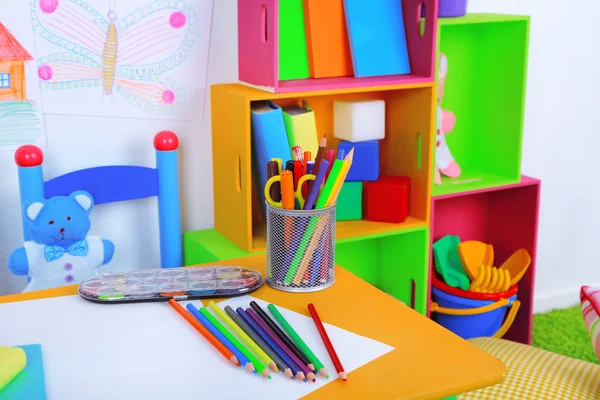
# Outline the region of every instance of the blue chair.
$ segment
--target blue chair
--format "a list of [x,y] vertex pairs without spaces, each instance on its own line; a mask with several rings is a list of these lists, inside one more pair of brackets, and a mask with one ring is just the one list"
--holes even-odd
[[[182,266],[182,239],[180,217],[178,173],[178,137],[172,132],[164,131],[157,134],[154,139],[154,145],[156,152],[156,168],[126,165],[97,167],[75,171],[44,181],[42,168],[43,156],[41,149],[33,145],[22,146],[15,152],[15,161],[18,167],[20,197],[23,215],[25,201],[37,197],[49,198],[55,196],[66,196],[78,190],[85,190],[93,196],[95,205],[157,196],[158,202],[161,264],[161,268],[174,268]],[[24,241],[31,240],[27,221],[23,219]]]

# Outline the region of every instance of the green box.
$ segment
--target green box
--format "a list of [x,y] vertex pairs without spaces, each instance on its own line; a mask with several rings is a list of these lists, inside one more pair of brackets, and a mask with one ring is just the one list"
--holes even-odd
[[353,220],[358,220],[362,219],[362,196],[363,186],[362,182],[344,182],[337,199],[336,212],[336,221]]
[[405,303],[423,315],[427,315],[429,276],[429,257],[428,253],[429,239],[429,228],[417,228],[413,230],[396,231],[390,234],[348,239],[337,242],[335,263],[364,280]]
[[246,253],[219,233],[214,228],[205,230],[185,232],[183,237],[184,255],[184,265],[187,266],[214,262],[244,257],[261,253],[259,252],[252,254]]
[[[336,241],[336,264],[400,300],[424,315],[427,315],[427,297],[429,281],[429,261],[428,257],[429,229],[425,227],[414,228],[340,240]],[[188,266],[245,257],[264,253],[265,252],[246,253],[213,229],[184,233],[184,264]]]
[[518,182],[520,178],[526,83],[530,18],[526,16],[471,14],[461,18],[439,18],[438,45],[438,66],[440,52],[445,53],[448,59],[448,72],[441,107],[456,114],[456,126],[446,137],[448,145],[462,171],[461,176],[453,179],[442,176],[442,184],[433,186],[433,196],[476,190]]

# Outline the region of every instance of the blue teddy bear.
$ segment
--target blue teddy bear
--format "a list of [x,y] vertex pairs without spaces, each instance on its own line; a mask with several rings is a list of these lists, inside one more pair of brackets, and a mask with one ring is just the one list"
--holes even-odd
[[33,240],[25,242],[23,247],[16,249],[9,257],[9,269],[14,275],[28,276],[29,283],[25,289],[25,292],[81,283],[85,279],[96,274],[98,267],[111,261],[114,253],[114,245],[111,241],[87,235],[91,225],[89,217],[94,201],[91,195],[84,191],[77,191],[68,196],[56,196],[49,199],[38,198],[28,201],[25,205],[24,218],[29,229]]

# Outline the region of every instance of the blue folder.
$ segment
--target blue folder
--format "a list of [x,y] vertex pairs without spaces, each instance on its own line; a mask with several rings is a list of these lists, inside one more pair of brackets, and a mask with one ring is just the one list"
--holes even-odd
[[366,77],[410,74],[410,67],[402,8],[402,0],[344,0],[344,4],[349,40],[355,75],[357,77]]
[[38,344],[31,345],[17,346],[25,351],[27,361],[26,368],[3,389],[0,392],[0,400],[46,400],[46,395],[44,371],[42,352],[42,347]]
[[267,162],[274,158],[280,158],[283,163],[291,159],[291,150],[288,139],[283,116],[282,109],[271,101],[253,103],[251,107],[252,143],[252,151],[254,178],[257,186],[256,188],[261,204],[261,208],[264,216],[266,217],[266,211],[264,190],[267,180]]

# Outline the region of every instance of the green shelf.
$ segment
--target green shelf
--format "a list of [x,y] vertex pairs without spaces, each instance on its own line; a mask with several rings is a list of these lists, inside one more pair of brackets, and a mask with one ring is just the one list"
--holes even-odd
[[521,174],[522,139],[523,133],[529,33],[530,20],[528,16],[485,14],[473,14],[458,18],[440,18],[438,24],[438,64],[440,52],[446,53],[449,66],[441,108],[453,112],[456,116],[456,126],[446,137],[449,147],[463,174],[457,178],[443,178],[442,184],[433,186],[432,192],[434,196],[477,190],[518,182]]

